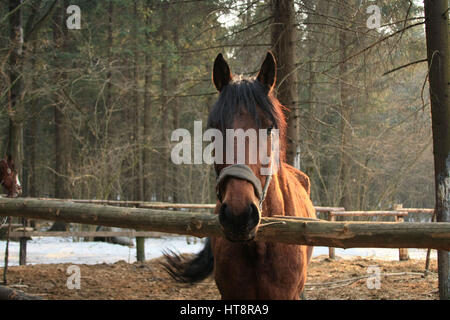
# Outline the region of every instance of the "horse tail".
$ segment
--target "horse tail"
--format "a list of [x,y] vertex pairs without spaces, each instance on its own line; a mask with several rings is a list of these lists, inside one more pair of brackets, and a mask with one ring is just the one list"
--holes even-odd
[[164,252],[165,262],[161,263],[166,270],[173,279],[179,282],[188,283],[192,284],[203,280],[209,276],[212,273],[214,265],[214,260],[210,238],[208,238],[203,249],[191,259],[184,258],[180,255],[175,253],[172,251],[168,252]]

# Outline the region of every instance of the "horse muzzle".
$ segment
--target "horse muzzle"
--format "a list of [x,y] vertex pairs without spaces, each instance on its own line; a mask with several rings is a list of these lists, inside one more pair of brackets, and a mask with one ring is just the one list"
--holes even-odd
[[261,220],[261,215],[259,210],[256,205],[252,203],[242,212],[234,212],[232,208],[225,203],[223,203],[220,208],[219,213],[219,221],[222,227],[225,236],[229,241],[236,242],[241,242],[250,241],[254,239],[256,234],[257,228]]

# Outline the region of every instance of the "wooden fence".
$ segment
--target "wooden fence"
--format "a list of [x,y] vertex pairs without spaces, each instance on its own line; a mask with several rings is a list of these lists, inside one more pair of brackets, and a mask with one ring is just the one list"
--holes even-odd
[[[329,221],[335,221],[335,217],[339,216],[344,217],[373,217],[377,216],[390,217],[394,217],[396,222],[403,222],[403,217],[408,215],[408,212],[396,211],[331,211],[329,217]],[[399,248],[399,260],[408,260],[409,258],[407,249]],[[335,250],[332,246],[329,249],[329,257],[334,260],[335,257]]]
[[[162,232],[138,232],[134,230],[124,231],[110,231],[106,232],[80,231],[44,232],[30,230],[29,228],[24,229],[24,225],[15,224],[13,231],[9,233],[11,237],[25,239],[35,236],[52,237],[118,237],[123,236],[132,238],[136,237],[136,248],[138,261],[145,261],[145,244],[142,238],[149,237],[158,237],[170,235]],[[172,209],[176,210],[187,209],[198,209],[213,210],[217,204],[190,204],[174,203],[156,202],[134,201],[107,200],[89,199],[66,199],[44,198],[25,198],[28,200],[59,201],[78,203],[118,206],[125,207],[132,207],[154,209]],[[328,213],[332,211],[342,211],[346,209],[342,207],[336,207],[316,206],[315,208],[317,213]],[[20,264],[26,264],[26,241],[20,241]]]
[[[403,208],[403,204],[399,204],[394,206],[394,209],[401,212],[412,213],[421,213],[430,214],[432,215],[431,220],[433,222],[437,221],[436,220],[435,210],[434,209],[422,208]],[[425,272],[428,272],[430,259],[431,249],[432,248],[428,248],[426,256],[425,268]]]
[[[2,198],[0,202],[0,215],[24,217],[36,219],[91,224],[136,229],[141,231],[106,232],[84,233],[80,232],[62,233],[58,236],[115,236],[122,235],[140,237],[153,235],[147,231],[190,235],[202,237],[209,236],[222,236],[222,232],[216,215],[205,213],[195,213],[183,211],[174,212],[165,210],[149,209],[143,206],[151,205],[166,209],[171,208],[181,209],[187,207],[182,204],[175,204],[107,201],[99,200],[78,200],[70,201],[64,200],[20,198],[16,199]],[[400,211],[380,212],[347,212],[344,208],[322,207],[316,207],[317,212],[329,212],[330,221],[326,221],[279,216],[268,218],[263,218],[262,223],[263,227],[259,229],[256,240],[260,240],[296,244],[347,248],[354,247],[415,248],[431,248],[443,250],[450,250],[450,223],[351,222],[337,222],[332,220],[334,216],[376,215],[393,215],[401,218],[406,215],[406,209]],[[13,236],[21,237],[38,236],[49,236],[47,233],[30,232],[26,230],[12,233]],[[211,209],[211,205],[189,205],[190,208]],[[120,207],[116,205],[126,205],[139,206],[139,208]],[[112,204],[117,206],[99,205],[105,203]]]

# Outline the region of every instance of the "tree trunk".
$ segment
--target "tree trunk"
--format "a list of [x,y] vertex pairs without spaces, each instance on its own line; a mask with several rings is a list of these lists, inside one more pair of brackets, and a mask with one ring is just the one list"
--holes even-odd
[[168,201],[168,171],[169,161],[167,149],[169,142],[167,138],[168,136],[168,100],[167,96],[168,86],[168,68],[166,58],[163,58],[164,60],[161,65],[161,126],[161,133],[160,148],[162,157],[160,158],[162,169],[160,173],[161,183],[161,201]]
[[[24,61],[24,44],[23,23],[22,0],[10,0],[9,5],[10,17],[9,15],[10,33],[10,37],[11,51],[9,59],[9,84],[10,88],[8,94],[9,102],[8,100],[9,126],[9,137],[8,152],[14,161],[16,170],[19,177],[23,178],[23,162],[24,158],[23,153],[24,146],[23,123],[25,119],[23,67]],[[26,247],[26,241],[22,239],[20,244],[19,265],[25,264],[24,257],[24,250]],[[26,224],[26,219],[21,219],[23,224]],[[13,10],[19,7],[16,11]]]
[[108,5],[108,13],[107,36],[106,42],[107,46],[107,67],[106,78],[105,97],[105,101],[107,116],[108,119],[106,133],[110,140],[105,143],[109,143],[114,135],[117,127],[113,125],[114,113],[113,89],[112,84],[112,77],[113,51],[112,53],[113,45],[113,26],[114,4],[114,0],[109,0]]
[[[144,117],[143,148],[143,175],[144,179],[143,183],[144,199],[146,201],[151,201],[152,195],[152,182],[151,175],[152,169],[151,162],[152,154],[151,149],[151,136],[152,116],[151,93],[152,71],[152,62],[151,55],[147,47],[145,55],[145,64],[144,87],[144,102],[143,109]],[[151,18],[149,14],[146,18],[146,26],[150,28]],[[147,43],[150,43],[151,36],[147,31],[146,36]]]
[[[25,115],[23,100],[23,57],[24,41],[23,32],[22,9],[22,0],[9,0],[9,10],[11,13],[9,16],[10,34],[11,52],[9,59],[9,81],[10,89],[8,93],[8,111],[10,119],[8,152],[12,157],[15,163],[15,169],[17,170],[19,177],[22,177],[23,171],[23,123]],[[15,10],[19,5],[20,9]]]
[[[433,146],[435,173],[435,186],[436,200],[435,209],[438,222],[450,222],[450,110],[449,92],[450,74],[450,62],[448,16],[448,0],[424,0],[425,7],[427,52],[429,71],[429,82],[432,118]],[[439,290],[440,298],[446,300],[450,300],[450,251],[438,251],[438,260]]]
[[[353,210],[351,199],[350,166],[349,148],[351,145],[351,117],[352,111],[351,88],[350,83],[351,83],[348,65],[348,63],[341,63],[339,66],[339,79],[340,101],[340,149],[340,163],[339,182],[341,193],[340,201],[338,205],[345,208],[347,210]],[[349,54],[349,40],[345,30],[341,30],[339,37],[339,46],[341,53],[340,57],[341,61],[345,60]]]
[[[326,37],[326,35],[330,28],[325,26],[327,17],[329,14],[331,7],[329,2],[325,0],[313,0],[306,3],[312,8],[317,1],[316,13],[310,13],[307,18],[306,23],[306,36],[308,40],[305,49],[308,55],[308,63],[309,75],[307,81],[305,96],[305,104],[299,106],[300,110],[299,117],[305,132],[302,136],[302,139],[308,139],[324,146],[327,142],[319,131],[316,134],[316,122],[314,118],[322,119],[326,111],[326,106],[320,103],[316,103],[316,96],[321,99],[320,94],[316,94],[316,82],[319,78],[316,70],[319,65],[314,62],[321,56],[318,50]],[[315,160],[311,160],[307,162],[303,161],[301,166],[302,170],[308,174],[313,182],[316,176],[320,179],[320,177],[328,175],[326,171],[330,169],[330,165],[318,166],[314,164]],[[333,203],[325,189],[326,185],[322,185],[319,189],[316,185],[317,191],[313,192],[316,203]],[[311,143],[305,143],[303,153],[310,155],[308,158],[316,157],[317,151],[310,147]],[[311,183],[313,187],[316,184]],[[299,91],[303,90],[299,87]]]
[[297,73],[295,69],[296,51],[296,47],[295,43],[296,37],[294,0],[271,0],[273,19],[271,34],[272,49],[277,63],[277,97],[282,104],[289,109],[287,116],[288,125],[287,134],[286,162],[293,165],[297,150],[300,146],[299,141],[300,137],[298,111]]
[[[168,188],[169,171],[168,173],[170,159],[168,150],[169,142],[170,144],[168,128],[169,123],[168,96],[169,77],[168,56],[164,55],[161,65],[160,80],[160,99],[161,107],[160,111],[161,127],[161,135],[159,143],[160,147],[160,154],[161,156],[159,160],[161,164],[161,171],[159,176],[161,193],[161,201],[168,201],[168,197],[169,193]],[[167,12],[168,10],[166,2],[162,9],[162,22],[160,31],[162,35],[162,46],[166,45],[165,41],[168,41],[169,34],[167,30],[168,25],[167,21],[168,17]]]
[[106,75],[107,79],[106,90],[106,99],[105,97],[107,107],[111,109],[111,103],[112,103],[111,99],[112,95],[112,87],[111,80],[112,74],[111,69],[112,71],[112,65],[111,65],[113,60],[112,58],[113,36],[113,15],[114,11],[113,0],[109,0],[108,9],[108,34],[107,38],[108,50],[108,70]]
[[142,201],[144,198],[143,176],[142,143],[142,132],[141,121],[142,115],[139,98],[139,78],[138,67],[139,61],[138,38],[138,22],[139,18],[138,9],[138,0],[134,0],[133,10],[134,18],[135,16],[133,27],[134,57],[133,70],[134,86],[133,84],[134,118],[134,151],[135,149],[134,155],[135,159],[134,164],[134,179],[133,183],[134,187],[134,200],[138,200]]
[[56,161],[55,165],[56,169],[55,180],[55,198],[70,198],[70,191],[69,191],[67,178],[68,174],[68,167],[70,156],[70,148],[69,150],[70,142],[69,144],[70,135],[66,118],[64,111],[65,107],[63,102],[55,106],[54,114],[55,120],[55,147]]
[[[68,120],[66,115],[67,109],[65,101],[61,101],[62,94],[57,94],[55,97],[55,107],[54,111],[55,131],[55,198],[70,198],[70,193],[68,179],[68,171],[71,154],[71,139]],[[67,2],[65,0],[65,4],[61,4],[55,14],[56,23],[53,28],[54,39],[55,45],[59,47],[62,53],[69,51],[68,32],[65,21],[65,10]],[[62,71],[55,80],[58,83],[64,82],[67,78],[66,72]],[[63,71],[67,61],[63,61],[63,58],[59,57],[57,63],[57,64]]]
[[[26,120],[24,143],[25,153],[27,156],[24,162],[23,192],[22,196],[30,197],[36,197],[37,195],[36,166],[37,160],[38,126],[38,114],[37,110],[38,98],[32,98],[25,107],[28,111],[28,116]],[[29,70],[35,70],[36,66],[36,61],[34,53],[36,46],[34,41],[32,44],[27,46],[26,59],[26,68]],[[31,90],[35,89],[34,82],[36,81],[35,74],[31,73],[27,78],[25,86],[27,90]]]
[[[143,169],[141,127],[141,110],[139,102],[139,92],[138,94],[139,82],[138,65],[139,61],[138,40],[138,0],[134,0],[133,12],[135,17],[133,26],[134,54],[133,74],[134,80],[134,106],[135,110],[134,115],[134,151],[135,160],[134,179],[133,183],[134,187],[134,200],[143,201],[144,199],[144,190]],[[136,259],[141,262],[145,261],[145,237],[136,237],[136,248],[137,252]]]
[[[66,198],[71,198],[68,179],[68,171],[71,154],[71,139],[68,120],[66,115],[67,109],[65,101],[60,101],[63,94],[57,93],[54,98],[55,102],[54,111],[55,135],[55,197],[63,199]],[[69,48],[68,35],[68,30],[65,21],[65,9],[68,3],[67,0],[58,7],[55,13],[53,29],[54,45],[60,49],[60,53],[67,52]],[[56,64],[60,69],[60,73],[56,75],[55,83],[61,83],[65,81],[68,75],[63,71],[67,61],[60,57],[56,57]],[[64,231],[68,229],[68,225],[61,222],[55,222],[50,229],[52,231]]]
[[343,207],[347,210],[353,210],[355,206],[352,197],[353,193],[352,184],[352,165],[351,161],[352,135],[352,116],[354,112],[355,96],[355,86],[353,85],[356,72],[354,67],[356,63],[355,59],[347,61],[348,57],[352,55],[357,44],[357,34],[347,30],[352,30],[359,25],[360,12],[354,12],[352,8],[358,8],[355,0],[350,1],[337,1],[335,9],[336,13],[345,24],[339,32],[338,42],[337,45],[340,53],[339,58],[341,62],[338,68],[339,111],[340,143],[340,148],[338,152],[340,163],[338,170],[339,201],[336,205]]
[[[180,189],[179,176],[179,165],[174,164],[169,159],[170,167],[171,165],[170,179],[172,198],[172,203],[177,203],[180,201],[179,194]],[[180,101],[175,97],[171,103],[170,110],[172,114],[172,118],[173,130],[178,129],[180,124],[179,114],[180,112]],[[177,50],[182,50],[179,40],[179,28],[176,22],[172,24],[171,32],[174,44]],[[180,77],[174,76],[172,82],[173,88],[177,89],[180,84]],[[180,70],[182,67],[179,62],[175,67],[174,74],[178,75],[182,73]],[[168,156],[170,159],[170,141],[168,141]]]
[[[170,175],[171,177],[170,182],[171,180],[172,196],[172,202],[177,203],[180,201],[179,195],[180,185],[178,178],[179,180],[179,166],[173,163],[169,160],[172,168]],[[175,129],[179,128],[179,103],[177,99],[175,99],[171,108],[172,109],[173,123],[173,128]]]
[[[29,121],[29,127],[28,127],[30,139],[29,143],[28,166],[28,175],[27,190],[23,190],[26,191],[26,196],[34,197],[38,196],[37,189],[37,170],[36,166],[37,160],[37,145],[38,141],[37,137],[38,131],[38,122],[37,115],[34,115]],[[36,101],[32,101],[31,105],[32,111],[35,107]]]

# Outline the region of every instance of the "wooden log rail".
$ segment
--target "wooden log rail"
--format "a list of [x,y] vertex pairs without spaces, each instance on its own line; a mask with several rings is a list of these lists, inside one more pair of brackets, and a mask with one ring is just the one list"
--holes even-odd
[[399,211],[332,211],[329,213],[333,216],[344,216],[346,217],[363,216],[367,217],[372,216],[407,216],[409,212]]
[[[25,198],[31,200],[45,200],[43,201],[51,200],[72,202],[79,203],[86,203],[106,205],[123,206],[133,206],[141,208],[156,209],[214,209],[217,204],[200,204],[180,203],[158,202],[134,201],[111,200],[91,199],[67,199],[45,198]],[[315,206],[316,212],[344,211],[346,209],[342,207],[337,207]]]
[[[106,200],[96,199],[72,199],[38,198],[25,198],[32,200],[55,200],[71,202],[99,204],[119,206],[128,206],[142,208],[165,209],[202,209],[213,210],[217,204],[187,204],[179,203],[157,202],[135,201]],[[24,245],[26,240],[28,237],[39,236],[50,236],[73,237],[83,237],[81,236],[90,237],[92,236],[97,237],[102,237],[103,233],[93,235],[90,233],[70,233],[72,232],[57,233],[27,232],[20,235],[14,231],[10,233],[10,237],[17,237],[23,239],[20,244],[21,261],[24,265],[26,262],[26,250]],[[142,232],[136,235],[136,243],[137,257],[142,258],[141,262],[145,260],[142,254],[145,250],[144,247],[145,245],[144,238],[149,236],[148,233]],[[346,209],[342,207],[329,207],[315,206],[316,212],[323,212],[327,213],[331,211],[342,211]],[[114,237],[121,236],[121,234],[114,234],[108,233],[103,237]],[[158,238],[163,233],[159,233]],[[150,237],[155,237],[154,235],[150,235]]]
[[[403,218],[408,215],[408,212],[404,211],[397,210],[393,211],[344,211],[330,211],[329,221],[334,221],[336,216],[347,217],[371,217],[375,216],[394,217],[396,222],[400,223],[404,221]],[[399,249],[399,259],[402,261],[409,259],[408,251],[403,247]],[[332,260],[335,258],[335,251],[333,247],[329,247],[329,256]]]
[[[24,226],[21,224],[11,224],[11,228],[19,228]],[[4,229],[5,227],[5,229],[9,227],[9,224],[3,224],[5,225],[0,225],[0,229]]]
[[[395,210],[408,213],[421,213],[430,214],[432,215],[431,220],[433,222],[437,221],[436,220],[435,210],[430,208],[403,208],[403,204],[398,204],[394,206]],[[427,273],[429,268],[430,260],[431,248],[428,248],[426,256],[425,269],[425,273]],[[404,258],[409,258],[409,256],[407,252],[407,249],[402,249],[404,250],[403,255],[401,251],[400,256],[400,260],[404,260]]]
[[[399,223],[385,222],[381,223],[371,222],[334,222],[279,218],[263,218],[262,223],[267,225],[259,229],[256,240],[308,245],[346,248],[357,247],[406,248],[432,248],[442,250],[450,250],[450,223]],[[26,217],[36,219],[89,224],[127,228],[145,231],[154,231],[190,235],[200,237],[210,236],[215,237],[223,236],[217,215],[205,213],[195,213],[182,211],[176,212],[170,212],[162,210],[108,206],[52,200],[8,199],[2,198],[0,202],[0,215]]]
[[434,209],[426,208],[405,208],[401,207],[396,209],[398,211],[410,213],[421,213],[434,214]]
[[138,237],[157,238],[170,235],[165,233],[146,231],[137,231],[133,230],[125,231],[19,231],[15,230],[10,233],[10,237],[14,238],[27,237],[97,237],[101,238],[114,237],[126,237],[133,238]]

